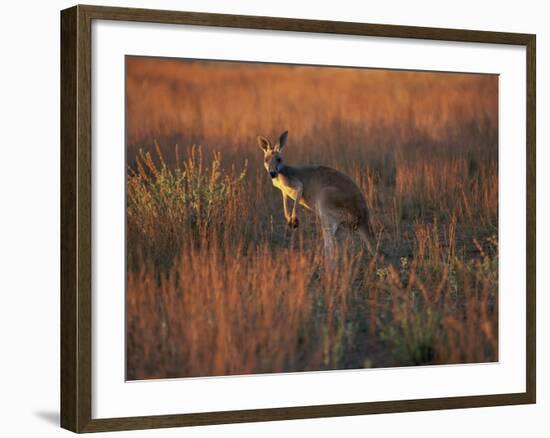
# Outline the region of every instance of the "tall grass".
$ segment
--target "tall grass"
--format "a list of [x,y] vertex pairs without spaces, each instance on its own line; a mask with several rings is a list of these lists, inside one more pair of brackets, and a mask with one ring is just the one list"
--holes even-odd
[[[235,222],[235,218],[228,215],[237,211],[233,204],[238,203],[241,186],[246,173],[246,167],[238,174],[233,170],[223,176],[220,169],[221,157],[220,153],[214,153],[208,166],[203,163],[202,147],[190,147],[187,160],[181,161],[176,150],[176,162],[173,170],[167,166],[157,144],[156,151],[159,164],[155,164],[150,153],[141,150],[136,159],[136,170],[128,168],[127,199],[128,250],[131,260],[137,251],[144,251],[159,264],[168,265],[171,259],[178,254],[184,241],[190,239],[195,242],[202,241],[197,237],[207,237],[214,229],[221,235],[229,230],[221,226],[224,221]],[[180,234],[185,229],[186,235]]]
[[[237,374],[494,361],[498,359],[498,238],[497,85],[495,77],[487,76],[189,62],[132,58],[128,60],[127,285],[127,371],[130,379]],[[353,177],[366,195],[381,250],[373,257],[364,253],[352,235],[339,235],[337,270],[324,266],[319,228],[315,216],[300,209],[300,228],[291,231],[283,219],[280,193],[273,188],[261,164],[261,154],[254,142],[257,133],[272,135],[290,127],[291,135],[284,156],[289,162],[316,162],[330,165]],[[180,148],[173,143],[204,145]]]

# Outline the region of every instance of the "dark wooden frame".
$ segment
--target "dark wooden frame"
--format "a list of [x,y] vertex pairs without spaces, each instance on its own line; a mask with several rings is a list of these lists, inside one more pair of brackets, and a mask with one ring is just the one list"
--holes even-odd
[[[536,322],[535,247],[536,207],[535,200],[536,178],[535,126],[536,92],[536,36],[531,34],[510,33],[326,21],[265,17],[87,6],[78,6],[61,11],[61,426],[75,432],[88,432],[198,425],[341,416],[536,403]],[[92,371],[91,352],[92,348],[91,287],[91,189],[92,167],[91,142],[91,21],[101,19],[241,28],[421,39],[518,45],[526,47],[527,157],[527,251],[526,392],[504,394],[298,407],[119,418],[92,419]]]

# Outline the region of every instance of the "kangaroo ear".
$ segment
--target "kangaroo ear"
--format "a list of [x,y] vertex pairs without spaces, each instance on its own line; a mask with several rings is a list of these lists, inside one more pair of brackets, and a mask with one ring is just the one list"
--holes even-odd
[[280,136],[276,146],[276,148],[279,152],[280,151],[285,147],[288,137],[288,131],[284,131]]
[[271,150],[271,144],[269,140],[266,137],[262,136],[258,136],[257,139],[258,146],[265,152],[267,152],[270,148]]

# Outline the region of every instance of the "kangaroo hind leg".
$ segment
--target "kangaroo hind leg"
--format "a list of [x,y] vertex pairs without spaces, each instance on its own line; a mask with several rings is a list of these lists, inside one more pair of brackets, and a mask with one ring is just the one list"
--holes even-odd
[[325,256],[327,260],[332,261],[334,257],[335,239],[335,235],[339,225],[337,221],[332,218],[328,216],[321,216],[321,223],[324,242],[324,246]]
[[334,259],[335,240],[335,236],[341,221],[331,201],[331,194],[329,190],[325,189],[319,198],[317,206],[317,211],[321,224],[324,242],[325,257],[329,263],[333,263]]

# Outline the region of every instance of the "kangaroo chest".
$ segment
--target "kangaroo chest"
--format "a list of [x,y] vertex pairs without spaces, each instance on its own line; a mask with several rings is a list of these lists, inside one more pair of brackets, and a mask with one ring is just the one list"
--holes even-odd
[[[289,197],[293,200],[296,200],[297,190],[289,183],[288,179],[281,175],[276,176],[278,177],[272,179],[272,184],[277,188],[282,191],[285,196]],[[299,203],[305,207],[310,208],[307,202],[304,189],[302,192],[302,196]]]
[[278,177],[272,179],[272,184],[277,188],[280,190],[287,196],[294,200],[296,199],[296,191],[292,186],[288,185],[288,183],[285,178],[284,178],[280,176],[276,176]]

